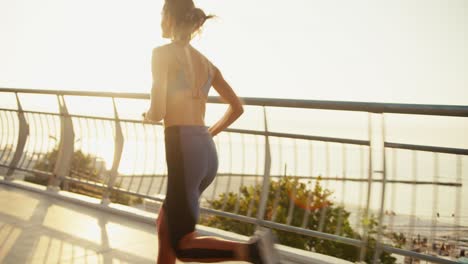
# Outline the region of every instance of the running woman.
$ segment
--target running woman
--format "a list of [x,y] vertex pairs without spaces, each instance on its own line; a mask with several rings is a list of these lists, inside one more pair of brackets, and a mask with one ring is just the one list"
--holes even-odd
[[[278,257],[272,242],[272,236],[269,231],[257,234],[246,244],[213,237],[199,236],[194,229],[199,217],[199,199],[202,192],[210,185],[217,173],[218,161],[215,145],[212,138],[232,124],[244,112],[241,101],[216,67],[202,54],[190,45],[190,41],[207,19],[213,18],[194,6],[193,0],[166,0],[163,8],[161,25],[163,38],[171,39],[171,43],[154,49],[152,56],[152,70],[153,80],[150,109],[143,115],[146,122],[158,122],[164,119],[166,157],[168,172],[168,181],[166,197],[158,215],[157,226],[159,243],[158,264],[173,264],[178,259],[185,262],[203,262],[244,261],[254,263],[278,263]],[[230,106],[223,117],[210,128],[205,127],[204,118],[208,92],[212,86]]]

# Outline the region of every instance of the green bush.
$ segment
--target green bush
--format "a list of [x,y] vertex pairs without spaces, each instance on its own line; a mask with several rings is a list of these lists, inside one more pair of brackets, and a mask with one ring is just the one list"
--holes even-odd
[[[94,157],[90,155],[86,155],[80,150],[78,150],[73,153],[70,172],[80,172],[80,178],[84,177],[86,180],[103,185],[103,181],[99,176],[97,171],[93,166]],[[74,182],[69,182],[66,180],[60,183],[61,189],[66,189],[71,192],[77,193],[97,198],[102,198],[105,188]],[[57,159],[58,153],[58,149],[56,148],[45,154],[41,159],[37,161],[33,168],[34,170],[44,172],[53,172]],[[135,196],[115,191],[111,191],[110,196],[111,203],[112,202],[129,205],[142,203],[142,199]],[[47,186],[49,181],[48,177],[39,173],[33,173],[33,174],[25,177],[25,181],[27,181]],[[70,178],[79,178],[75,173],[71,173]],[[115,183],[114,187],[119,188],[119,184]]]
[[[280,223],[287,223],[290,206],[293,206],[293,212],[289,219],[292,226],[301,227],[312,230],[317,230],[350,238],[361,239],[360,235],[354,231],[349,222],[350,213],[341,206],[335,205],[330,198],[332,191],[323,188],[318,180],[312,189],[307,188],[307,185],[292,177],[283,177],[276,181],[271,181],[264,219],[271,220],[274,215],[274,221]],[[280,244],[324,254],[351,261],[359,261],[360,249],[354,246],[336,242],[279,230],[274,230],[278,238]],[[242,215],[256,216],[262,187],[259,185],[242,187],[239,194],[231,192],[221,194],[218,198],[208,201],[208,205],[214,209],[235,212]],[[249,236],[255,232],[255,225],[237,221],[232,219],[218,216],[204,216],[201,220],[201,224]],[[362,222],[368,227],[368,244],[365,259],[366,263],[371,263],[375,251],[376,235],[378,224],[374,216]],[[395,263],[396,259],[384,251],[380,256],[381,263]],[[309,215],[307,216],[307,204],[309,204]]]

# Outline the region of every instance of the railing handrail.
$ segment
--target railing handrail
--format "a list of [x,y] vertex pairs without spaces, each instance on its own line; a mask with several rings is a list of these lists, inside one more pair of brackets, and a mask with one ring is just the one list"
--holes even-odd
[[[405,104],[389,103],[311,100],[306,100],[242,97],[245,105],[263,108],[264,118],[264,131],[258,131],[239,129],[229,129],[228,132],[257,135],[264,138],[264,172],[262,178],[262,187],[257,218],[251,215],[252,202],[246,215],[225,212],[224,207],[219,209],[201,208],[201,210],[214,215],[223,216],[249,223],[257,224],[286,231],[357,246],[361,248],[359,260],[363,260],[366,255],[368,240],[368,228],[364,225],[362,232],[362,239],[348,238],[339,234],[330,234],[322,230],[322,219],[316,230],[291,225],[290,219],[284,224],[275,222],[274,216],[268,221],[262,208],[266,208],[270,179],[275,176],[270,174],[271,164],[269,137],[284,137],[314,141],[320,141],[367,146],[367,168],[364,159],[365,152],[360,153],[361,173],[368,176],[358,179],[368,185],[366,207],[362,213],[364,219],[368,218],[372,186],[373,182],[382,182],[378,223],[383,223],[386,192],[385,185],[393,182],[416,184],[416,180],[404,182],[387,177],[386,149],[403,149],[415,151],[425,151],[457,155],[457,182],[451,183],[440,182],[436,177],[438,170],[438,157],[434,155],[434,181],[426,180],[421,184],[461,186],[461,155],[468,155],[468,149],[395,143],[386,141],[384,114],[401,114],[468,117],[468,106],[454,105]],[[0,93],[13,93],[17,101],[17,109],[6,109],[0,108],[0,112],[5,111],[17,112],[19,121],[18,131],[12,130],[18,134],[15,154],[8,164],[0,165],[8,168],[6,180],[12,180],[14,170],[21,170],[35,172],[34,169],[27,169],[34,157],[30,158],[28,164],[23,168],[24,159],[22,164],[18,165],[19,158],[25,153],[24,145],[29,136],[29,125],[25,117],[25,113],[48,114],[60,117],[60,127],[54,127],[60,134],[58,161],[54,164],[53,172],[48,177],[48,190],[59,191],[61,182],[73,182],[96,187],[103,189],[102,204],[109,204],[109,195],[112,191],[160,201],[160,197],[149,195],[150,186],[145,194],[140,192],[142,180],[137,190],[121,189],[119,185],[114,186],[118,175],[117,169],[122,156],[124,137],[120,122],[142,122],[119,118],[114,98],[146,100],[150,99],[149,93],[130,93],[87,91],[25,89],[0,87]],[[364,112],[368,114],[368,140],[361,140],[283,133],[269,131],[265,107],[272,107]],[[75,132],[72,119],[77,117],[113,121],[115,129],[113,171],[105,182],[97,181],[89,181],[84,177],[70,178],[70,166],[74,149]],[[112,99],[114,111],[114,117],[102,117],[75,115],[68,112],[64,96],[98,97]],[[32,94],[53,95],[57,97],[60,112],[56,113],[23,110],[19,94]],[[376,249],[374,254],[374,264],[382,250],[408,257],[414,257],[440,263],[455,263],[454,261],[441,258],[390,247],[383,242],[383,228],[379,224],[376,239]],[[343,168],[343,177],[325,177],[322,179],[350,181]],[[223,103],[220,97],[208,97],[208,103]],[[11,127],[12,113],[5,116],[7,127]],[[457,215],[460,215],[460,192],[457,192]],[[375,126],[380,126],[380,136],[372,132]],[[292,216],[294,206],[288,208],[288,219]],[[380,159],[382,165],[374,167],[373,164]],[[312,157],[312,144],[309,148],[309,157]],[[326,168],[330,158],[326,153]],[[290,206],[295,204],[291,195]],[[321,217],[325,215],[326,210],[321,210]],[[40,118],[39,125],[41,130],[43,122]],[[416,156],[413,151],[413,167]],[[132,177],[129,184],[130,187],[134,178]],[[378,178],[374,178],[374,174],[379,174]],[[259,149],[256,153],[258,162]],[[37,149],[34,145],[33,155]],[[379,148],[379,140],[383,147]],[[299,154],[296,149],[295,158]],[[378,151],[380,155],[372,155]],[[392,155],[392,161],[396,160]]]
[[[428,115],[449,116],[468,117],[468,106],[460,105],[444,105],[422,104],[386,103],[370,102],[342,101],[314,100],[292,99],[264,98],[241,97],[245,105],[258,106],[296,108],[330,110],[352,111],[378,113],[410,114],[421,115]],[[111,92],[91,91],[55,90],[18,88],[0,88],[0,92],[39,94],[63,95],[70,96],[86,96],[105,97],[135,99],[150,99],[150,93],[144,93]],[[220,97],[210,96],[208,100],[209,103],[223,103]]]

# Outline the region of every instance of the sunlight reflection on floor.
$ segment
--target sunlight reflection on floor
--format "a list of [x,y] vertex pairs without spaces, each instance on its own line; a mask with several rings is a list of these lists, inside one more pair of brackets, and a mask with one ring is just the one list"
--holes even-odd
[[43,195],[14,188],[0,185],[0,263],[74,263],[99,263],[112,264],[130,263],[147,264],[156,262],[158,242],[154,226],[133,221],[127,218],[116,216],[105,212],[83,207]]

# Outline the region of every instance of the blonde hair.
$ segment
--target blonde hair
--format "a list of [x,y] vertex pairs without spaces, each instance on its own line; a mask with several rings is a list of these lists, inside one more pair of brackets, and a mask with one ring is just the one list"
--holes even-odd
[[177,39],[193,38],[200,30],[206,21],[214,17],[213,15],[206,15],[202,9],[195,7],[195,6],[192,0],[166,0],[163,9],[163,14],[167,16],[168,15],[172,18],[174,23],[172,26],[172,38]]

